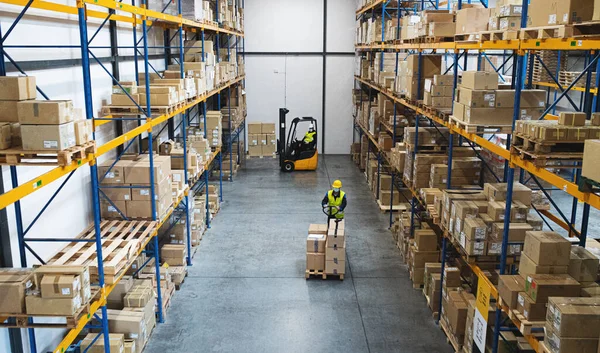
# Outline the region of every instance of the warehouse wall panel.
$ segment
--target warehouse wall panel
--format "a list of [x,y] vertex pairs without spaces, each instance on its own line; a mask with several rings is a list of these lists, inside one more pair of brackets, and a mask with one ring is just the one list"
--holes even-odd
[[355,7],[347,5],[351,2],[347,0],[328,0],[327,19],[327,52],[354,52],[355,32],[356,25],[355,16]]
[[348,154],[352,137],[352,97],[351,93],[353,85],[354,57],[327,57],[326,116],[326,126],[327,134],[325,142],[326,154]]
[[265,52],[279,51],[318,51],[322,50],[323,12],[323,0],[252,0],[245,2],[245,34],[247,51],[261,51]]

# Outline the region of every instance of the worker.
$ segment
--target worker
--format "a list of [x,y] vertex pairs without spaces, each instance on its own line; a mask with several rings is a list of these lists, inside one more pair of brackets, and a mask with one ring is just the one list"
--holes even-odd
[[328,191],[322,201],[322,207],[329,207],[328,214],[330,220],[334,218],[339,219],[344,219],[344,210],[347,206],[347,202],[345,192],[341,190],[342,184],[341,180],[335,180],[332,185],[332,189]]
[[313,143],[316,132],[313,124],[311,123],[308,130],[305,135],[303,141],[305,145],[309,145]]

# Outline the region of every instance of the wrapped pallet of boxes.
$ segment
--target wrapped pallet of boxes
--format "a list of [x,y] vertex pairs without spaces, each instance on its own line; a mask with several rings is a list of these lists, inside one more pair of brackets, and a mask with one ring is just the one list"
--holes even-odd
[[321,272],[325,271],[325,257],[327,234],[327,224],[311,224],[309,227],[308,234],[306,242],[307,246],[307,260],[306,267],[307,271],[316,272]]
[[552,353],[565,353],[570,352],[593,353],[598,351],[600,332],[600,298],[583,298],[553,297],[548,299],[548,308],[546,316],[545,331],[546,335],[544,341],[545,344]]
[[[80,346],[82,351],[86,351],[88,353],[102,353],[106,352],[105,347],[104,339],[97,339],[98,333],[89,333],[81,342]],[[124,352],[124,335],[116,333],[109,333],[109,346],[110,352]]]
[[338,222],[334,220],[330,220],[328,227],[325,254],[325,274],[338,275],[342,276],[345,274],[346,254],[345,250],[346,246],[345,227],[344,219]]
[[76,142],[75,133],[73,107],[71,101],[40,101],[31,100],[27,101],[20,101],[17,105],[17,110],[24,150],[60,151],[75,146]]
[[26,296],[29,296],[35,288],[35,284],[33,276],[33,271],[30,269],[14,269],[4,268],[0,270],[0,299],[0,313],[7,313],[22,314],[26,313]]

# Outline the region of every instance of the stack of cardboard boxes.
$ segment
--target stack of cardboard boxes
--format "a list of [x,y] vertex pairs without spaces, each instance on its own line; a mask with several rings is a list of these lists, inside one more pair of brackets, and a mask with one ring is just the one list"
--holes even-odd
[[90,279],[90,275],[88,267],[84,266],[42,266],[33,271],[33,289],[26,293],[25,301],[27,314],[34,315],[43,315],[70,316],[74,315],[79,311],[81,307],[87,304],[91,298]]
[[[423,96],[425,79],[432,78],[436,75],[439,75],[441,70],[441,55],[425,55],[419,56],[413,55],[407,57],[405,60],[400,62],[398,66],[398,71],[396,81],[396,87],[395,91],[399,94],[404,96],[408,99],[413,100],[418,100]],[[421,80],[419,82],[419,57],[422,57],[420,73]]]
[[251,157],[275,157],[277,150],[277,139],[275,131],[275,124],[271,123],[248,123],[248,155]]
[[[80,343],[81,350],[85,351],[89,353],[102,353],[106,352],[104,341],[104,339],[96,339],[98,335],[97,333],[89,333]],[[125,352],[125,343],[123,334],[109,334],[109,348],[110,352]]]
[[346,253],[345,223],[344,220],[338,221],[330,219],[328,227],[325,254],[325,273],[329,275],[339,275],[343,277],[345,273]]
[[499,30],[507,32],[510,37],[506,37],[506,39],[518,39],[517,32],[521,27],[522,1],[516,0],[501,0],[496,3],[496,7],[491,10],[491,15],[488,22],[488,30],[491,31]]
[[415,15],[403,16],[401,22],[401,31],[400,36],[403,41],[407,42],[413,39],[426,37],[440,39],[450,37],[454,37],[456,30],[456,24],[454,21],[454,14],[447,10],[426,10]]
[[[454,119],[468,125],[512,126],[514,112],[515,90],[498,89],[498,74],[494,72],[472,71],[464,71],[461,82],[458,87],[453,105],[453,111],[452,115]],[[537,119],[542,114],[545,107],[546,92],[542,90],[523,90],[521,94],[521,114],[520,119],[525,120]]]
[[424,88],[424,97],[423,104],[438,109],[447,109],[452,107],[452,98],[454,94],[453,84],[454,80],[454,75],[434,75],[433,78],[425,79]]
[[[211,216],[213,216],[219,211],[220,207],[220,203],[219,192],[216,186],[212,184],[208,186],[208,194],[209,208]],[[205,206],[200,205],[206,205],[206,194],[204,188],[200,190],[200,194],[195,196],[195,204],[196,204],[195,208],[199,210],[199,212],[205,212]]]
[[327,236],[327,224],[311,224],[309,227],[307,241],[307,257],[306,270],[312,272],[325,272],[325,255]]
[[439,300],[441,293],[442,286],[441,279],[441,263],[433,262],[425,263],[424,276],[424,283],[423,292],[427,299],[428,306],[433,313],[439,313],[439,307],[440,303]]
[[538,142],[549,142],[550,146],[544,146],[538,143],[535,147],[535,151],[539,153],[544,153],[551,152],[550,148],[553,142],[568,141],[574,144],[584,144],[585,140],[590,139],[596,139],[600,138],[600,115],[595,114],[593,118],[588,121],[585,113],[573,112],[560,112],[558,121],[537,121],[517,121],[514,132],[527,141],[521,146],[525,149],[534,149],[527,142],[534,140]]
[[35,77],[29,76],[27,77],[0,77],[0,149],[17,148],[22,145],[20,131],[18,111],[17,105],[21,101],[36,99],[36,81]]
[[592,20],[600,20],[600,5],[597,1],[591,0],[531,0],[528,9],[528,27],[554,26],[561,25],[568,25],[579,22],[583,22]]
[[438,250],[438,238],[435,232],[430,229],[420,229],[414,231],[414,244],[409,248],[411,262],[409,264],[409,272],[414,285],[417,286],[423,286],[425,283],[425,269],[427,263],[438,263],[440,254]]
[[459,268],[453,267],[445,267],[442,285],[442,306],[441,310],[442,314],[442,323],[447,331],[458,344],[463,344],[466,330],[467,317],[469,302],[476,300],[474,295],[462,289],[461,273]]
[[150,183],[150,172],[154,173],[154,184],[156,212],[157,219],[161,219],[169,209],[173,202],[171,180],[171,160],[169,156],[161,156],[153,155],[153,162],[154,170],[150,171],[150,164],[149,155],[140,155],[129,159],[122,159],[118,161],[109,160],[101,164],[98,169],[99,173],[100,186],[106,198],[101,198],[101,209],[102,217],[106,219],[120,218],[124,215],[129,218],[141,218],[145,219],[152,218],[152,205],[150,201],[151,196]]

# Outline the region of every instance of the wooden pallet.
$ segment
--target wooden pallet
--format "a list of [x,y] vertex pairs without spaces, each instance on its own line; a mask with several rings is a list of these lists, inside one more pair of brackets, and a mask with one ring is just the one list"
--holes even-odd
[[249,159],[274,159],[278,157],[276,155],[270,156],[255,156],[247,155],[246,157]]
[[329,276],[334,277],[338,277],[342,282],[344,279],[344,274],[328,274],[321,270],[306,270],[305,274],[305,278],[308,279],[312,277],[312,276],[317,277],[321,277],[324,281]]
[[545,321],[530,321],[525,318],[519,311],[515,310],[509,310],[509,316],[516,324],[518,323],[520,325],[517,325],[520,331],[524,335],[530,335],[534,334],[533,330],[543,330],[545,326]]
[[459,34],[455,35],[454,40],[456,42],[478,42],[479,40],[479,34],[477,33],[473,33],[471,34]]
[[[100,223],[105,279],[105,283],[114,284],[121,273],[129,267],[139,252],[146,243],[155,229],[157,223],[153,221],[131,221],[105,220]],[[51,265],[88,265],[92,279],[98,276],[96,242],[71,242],[55,254],[46,264]],[[80,239],[95,239],[95,229],[93,224],[77,236]]]
[[583,153],[584,141],[562,140],[564,141],[550,141],[531,138],[526,136],[521,133],[516,133],[513,141],[513,145],[518,146],[523,150],[528,151],[547,154],[560,152],[579,153]]
[[468,133],[477,134],[512,134],[512,125],[478,125],[466,123],[457,119],[453,116],[450,116],[451,123],[464,130]]
[[[145,115],[145,107],[142,106],[143,110],[141,110],[136,106],[109,106],[103,106],[101,109],[101,115],[126,116],[132,116]],[[179,103],[169,106],[151,106],[151,114],[153,117],[163,115],[168,115],[181,108],[185,103],[180,101]]]
[[600,37],[600,21],[589,21],[591,22],[586,22],[575,24],[573,26],[573,37],[578,38],[589,38]]
[[442,330],[445,334],[447,339],[447,342],[452,346],[456,353],[457,352],[461,352],[463,347],[461,342],[460,338],[455,336],[450,330],[447,323],[446,324],[446,320],[443,316],[439,323]]
[[88,154],[94,154],[97,150],[95,141],[89,141],[82,145],[74,146],[61,151],[31,150],[23,150],[21,146],[4,150],[0,150],[0,165],[42,166],[54,165],[65,166],[69,165],[74,161],[79,161],[87,157]]
[[[376,200],[378,205],[381,212],[386,213],[390,212],[390,206],[389,204],[385,205],[381,203],[383,202],[380,200]],[[406,206],[402,205],[393,205],[391,209],[392,212],[395,212],[406,211]]]
[[527,150],[521,146],[513,146],[511,148],[511,154],[520,156],[524,160],[530,160],[536,167],[543,168],[549,167],[556,168],[581,168],[575,165],[561,166],[555,164],[559,162],[575,162],[583,160],[583,152],[563,152],[543,153],[539,153]]
[[536,27],[524,28],[520,30],[520,39],[536,39],[559,38],[568,38],[573,37],[574,31],[573,26],[567,25],[557,25],[553,26],[548,26]]

